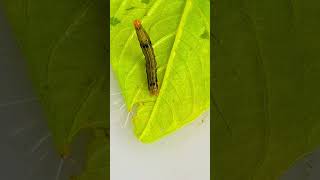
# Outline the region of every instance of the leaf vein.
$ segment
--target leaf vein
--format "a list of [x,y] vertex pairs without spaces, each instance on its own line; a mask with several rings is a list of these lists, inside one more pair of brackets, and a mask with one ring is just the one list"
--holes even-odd
[[58,39],[58,40],[53,43],[51,50],[50,50],[47,64],[46,69],[47,74],[46,75],[46,81],[48,85],[50,81],[50,68],[52,64],[54,56],[58,48],[66,39],[69,35],[73,27],[77,25],[84,16],[86,15],[92,1],[90,0],[88,0],[85,6],[85,9],[77,16],[75,18],[72,22],[72,23],[69,24],[65,30]]
[[139,138],[142,139],[146,132],[146,130],[150,124],[151,119],[153,119],[153,115],[154,116],[159,103],[159,98],[161,98],[162,94],[165,91],[161,91],[161,89],[165,89],[167,85],[168,82],[164,80],[168,78],[170,72],[170,68],[172,67],[173,60],[175,56],[176,50],[177,47],[180,41],[179,41],[182,35],[183,27],[185,26],[186,20],[192,6],[192,4],[191,0],[187,0],[185,4],[185,6],[182,15],[180,19],[179,24],[172,49],[171,50],[170,54],[166,71],[164,77],[163,83],[159,93],[159,95],[156,101],[154,108],[153,108],[149,119],[145,128]]

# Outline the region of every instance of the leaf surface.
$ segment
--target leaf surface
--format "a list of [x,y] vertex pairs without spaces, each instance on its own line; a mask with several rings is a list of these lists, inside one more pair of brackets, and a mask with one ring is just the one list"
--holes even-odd
[[96,135],[92,142],[89,144],[88,149],[88,153],[86,166],[84,171],[80,176],[76,177],[74,177],[74,179],[79,180],[105,180],[108,178],[107,175],[107,168],[109,168],[109,162],[107,154],[108,151],[109,153],[109,146],[106,144],[109,144],[107,137],[104,131],[100,130],[96,130],[95,135],[96,133]]
[[277,180],[287,168],[299,158],[318,147],[320,142],[320,130],[319,112],[320,98],[319,94],[320,88],[319,83],[316,83],[320,77],[320,68],[318,48],[320,24],[318,20],[320,18],[319,9],[320,5],[318,1],[283,1],[279,0],[257,1],[238,1],[226,0],[213,2],[213,36],[214,48],[212,65],[213,81],[211,93],[216,105],[215,111],[221,115],[213,121],[213,177],[217,180],[223,179],[232,180]]
[[97,127],[101,127],[105,128],[107,125],[107,101],[105,92],[106,88],[106,54],[106,34],[107,32],[105,20],[108,17],[102,13],[106,12],[106,2],[99,0],[72,0],[68,1],[18,0],[2,0],[3,5],[10,23],[11,23],[17,39],[26,58],[34,85],[39,94],[40,99],[46,111],[50,128],[52,132],[55,143],[60,153],[64,155],[68,154],[68,149],[74,137],[82,128]]
[[[1,4],[7,16],[28,64],[30,74],[35,88],[38,93],[46,113],[50,130],[57,149],[61,156],[66,157],[71,153],[70,146],[76,137],[82,129],[106,129],[110,126],[107,121],[108,117],[107,82],[107,29],[107,1],[103,0],[70,0],[66,1],[62,0],[53,1],[47,0],[0,0]],[[100,167],[101,162],[94,160],[100,158],[107,163],[107,161],[102,154],[102,152],[106,154],[106,149],[101,144],[107,147],[107,142],[106,138],[98,138],[98,144],[94,142],[91,148],[87,168],[81,177],[82,180],[91,179],[89,171],[108,171],[106,166]],[[94,179],[106,179],[105,173],[94,173]]]
[[[111,60],[112,68],[117,78],[128,109],[130,111],[136,108],[133,120],[136,136],[143,142],[152,142],[159,139],[165,135],[172,132],[190,122],[208,109],[210,101],[209,95],[210,87],[210,43],[209,39],[210,25],[210,11],[209,0],[181,0],[177,1],[161,0],[142,1],[134,0],[121,2],[114,0],[111,1]],[[145,60],[138,42],[133,25],[134,19],[141,19],[143,27],[145,28],[149,35],[153,44],[158,67],[157,72],[160,89],[159,97],[150,96],[147,86],[147,82]]]

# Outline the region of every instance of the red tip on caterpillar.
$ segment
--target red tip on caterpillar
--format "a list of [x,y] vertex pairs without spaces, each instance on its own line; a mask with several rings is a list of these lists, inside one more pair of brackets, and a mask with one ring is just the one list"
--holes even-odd
[[141,21],[137,19],[133,21],[133,24],[136,29],[139,29],[141,26]]

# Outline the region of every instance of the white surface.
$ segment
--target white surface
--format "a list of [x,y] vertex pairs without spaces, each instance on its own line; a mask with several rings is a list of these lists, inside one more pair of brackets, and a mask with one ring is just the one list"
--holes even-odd
[[110,129],[111,133],[110,140],[110,161],[111,180],[210,180],[210,128],[209,113],[204,114],[191,124],[188,125],[158,142],[151,144],[141,144],[134,135],[131,119],[125,124],[127,114],[126,109],[116,81],[112,72],[110,69],[110,83],[111,91],[110,104],[111,110]]

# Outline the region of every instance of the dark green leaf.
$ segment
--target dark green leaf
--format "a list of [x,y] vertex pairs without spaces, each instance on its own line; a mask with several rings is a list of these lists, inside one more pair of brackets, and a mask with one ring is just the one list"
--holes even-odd
[[4,7],[6,14],[27,61],[32,80],[35,88],[39,94],[40,99],[46,112],[53,139],[61,156],[67,156],[70,151],[69,147],[75,137],[82,128],[107,128],[107,102],[106,86],[107,76],[106,70],[107,64],[107,49],[106,51],[108,29],[107,28],[107,1],[103,0],[59,0],[55,1],[47,0],[1,0],[2,7]]
[[211,94],[216,103],[216,112],[220,112],[220,116],[213,120],[213,163],[214,170],[213,175],[215,180],[225,179],[230,180],[276,180],[295,161],[318,146],[320,141],[320,95],[320,86],[318,82],[320,78],[320,57],[319,50],[320,15],[319,10],[320,4],[317,0],[305,1],[290,1],[279,0],[257,1],[252,0],[244,1],[221,0],[214,2],[213,25],[214,48],[212,61],[213,85]]
[[97,130],[95,139],[92,141],[88,148],[88,153],[87,164],[85,168],[85,170],[80,176],[76,177],[74,177],[74,179],[79,180],[106,180],[107,178],[107,169],[109,166],[109,161],[107,157],[107,152],[109,152],[109,150],[107,144],[109,144],[106,134],[101,130]]

